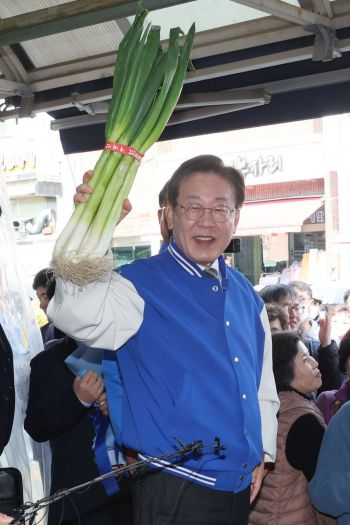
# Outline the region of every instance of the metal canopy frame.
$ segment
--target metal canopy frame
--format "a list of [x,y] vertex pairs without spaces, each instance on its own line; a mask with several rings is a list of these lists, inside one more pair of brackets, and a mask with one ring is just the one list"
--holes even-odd
[[[350,0],[299,0],[299,7],[284,0],[231,0],[233,9],[238,4],[254,8],[267,16],[197,33],[192,54],[196,70],[188,72],[183,92],[172,118],[164,135],[169,137],[187,134],[181,124],[196,121],[209,120],[203,127],[197,126],[198,134],[211,128],[210,123],[218,122],[217,117],[239,111],[243,114],[263,114],[261,106],[273,105],[274,97],[314,89],[350,84]],[[35,68],[23,51],[20,42],[116,19],[123,33],[130,25],[126,17],[135,14],[138,2],[127,0],[101,0],[88,3],[84,0],[76,0],[63,4],[0,20],[0,95],[5,101],[0,109],[0,120],[33,116],[41,112],[48,112],[55,117],[51,128],[61,130],[103,125],[112,90],[111,86],[116,53],[106,53],[44,67]],[[191,0],[143,0],[144,6],[151,10],[187,3]],[[350,106],[344,105],[344,111],[350,111]]]

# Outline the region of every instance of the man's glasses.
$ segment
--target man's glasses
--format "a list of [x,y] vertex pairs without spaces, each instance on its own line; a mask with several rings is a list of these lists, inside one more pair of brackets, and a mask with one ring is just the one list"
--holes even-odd
[[294,305],[283,305],[283,308],[290,312],[291,311],[293,311],[301,314],[302,313],[304,312],[305,308],[305,306],[304,305],[296,304]]
[[204,207],[200,204],[190,203],[184,206],[176,202],[176,205],[183,209],[185,214],[186,218],[192,221],[198,220],[202,218],[205,210],[210,210],[213,218],[216,222],[221,223],[227,222],[230,217],[232,213],[236,211],[235,209],[230,210],[227,206],[223,205],[219,205],[212,208]]

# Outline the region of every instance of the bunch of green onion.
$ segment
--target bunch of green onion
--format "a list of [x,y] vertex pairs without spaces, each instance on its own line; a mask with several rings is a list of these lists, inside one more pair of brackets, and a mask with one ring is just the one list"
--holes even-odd
[[[114,73],[112,99],[107,116],[106,131],[106,142],[113,142],[132,147],[142,155],[157,141],[165,127],[178,101],[189,61],[195,30],[193,23],[181,47],[179,41],[181,30],[175,27],[170,30],[168,46],[165,50],[160,45],[160,26],[144,26],[147,10],[140,8],[130,29],[123,39],[119,46]],[[86,196],[88,202],[78,205],[68,223],[56,242],[51,263],[56,274],[80,286],[101,279],[110,269],[111,263],[105,258],[114,230],[122,211],[124,201],[131,189],[139,164],[134,157],[113,151],[104,150],[97,161],[89,184],[93,189],[93,193]]]

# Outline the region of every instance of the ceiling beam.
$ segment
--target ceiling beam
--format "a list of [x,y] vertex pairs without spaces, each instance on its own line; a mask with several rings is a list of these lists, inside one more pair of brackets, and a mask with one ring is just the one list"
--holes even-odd
[[10,46],[4,46],[0,48],[0,69],[8,80],[13,80],[15,81],[29,83],[30,81],[29,76],[25,68],[20,60],[13,50]]
[[190,94],[185,94],[181,96],[176,106],[177,110],[206,106],[215,106],[228,104],[229,105],[235,104],[254,103],[258,102],[261,103],[267,103],[270,99],[269,95],[262,89],[254,90],[256,89],[238,89],[236,90],[227,90],[219,92],[194,93]]
[[[313,55],[313,46],[303,47],[303,48],[290,50],[259,57],[223,64],[216,66],[204,68],[188,72],[185,79],[185,83],[193,83],[203,81],[214,78],[247,72],[305,60],[311,59]],[[63,75],[63,66],[56,67],[45,72],[44,76],[38,73],[44,73],[38,70],[34,76],[36,80],[28,85],[22,83],[12,84],[14,91],[12,94],[21,94],[22,89],[26,95],[29,89],[33,92],[39,92],[44,89],[48,89],[66,85],[74,85],[75,82],[81,82],[100,78],[108,73],[113,71],[113,66],[106,66],[100,69],[93,69],[85,68],[85,71],[79,71],[79,64],[75,66],[77,73],[73,75],[71,67],[66,71],[70,74]],[[85,93],[76,95],[76,100],[83,104],[93,103],[99,101],[107,101],[111,99],[112,89],[109,88],[93,92]],[[67,108],[72,106],[73,92],[70,96],[41,103],[35,106],[39,112],[50,111]],[[350,51],[350,39],[343,39],[338,41],[338,47],[342,52],[346,52]],[[48,73],[58,75],[45,80],[45,76],[50,76]],[[95,59],[91,59],[90,68],[94,63]],[[7,83],[6,87],[9,88],[11,84]],[[62,76],[58,76],[60,72]]]
[[[325,73],[319,73],[275,81],[256,85],[255,88],[261,88],[266,90],[272,95],[305,89],[310,89],[328,85],[327,86],[350,81],[350,68],[346,68],[334,71],[329,71]],[[248,89],[251,86],[247,86]]]
[[[272,95],[292,91],[303,89],[309,89],[323,85],[331,85],[350,81],[350,68],[340,70],[297,77],[288,79],[262,83],[257,85],[248,85],[243,88],[247,90],[252,89],[252,90],[261,89]],[[32,115],[67,108],[72,106],[73,97],[65,97],[67,98],[46,102],[37,103],[33,105]],[[78,95],[73,99],[83,104],[88,104],[98,101],[110,99],[111,94],[109,89],[102,92],[98,92]],[[0,111],[0,122],[12,118],[19,118],[19,109],[4,111]],[[83,117],[88,119],[92,119],[91,123],[97,122],[101,122],[102,115],[96,115],[93,117],[86,115],[80,115],[70,118],[77,119]],[[238,89],[227,90],[221,93],[233,95],[236,92],[242,91],[242,87]],[[178,104],[181,105],[181,96]]]
[[[267,98],[250,102],[218,105],[199,107],[195,109],[191,109],[177,112],[172,115],[167,125],[169,126],[200,119],[229,113],[263,105],[268,104],[271,99]],[[63,129],[75,128],[81,126],[98,124],[102,124],[106,122],[106,115],[96,115],[91,117],[84,114],[80,116],[64,118],[52,121],[50,125],[51,130],[56,131]]]
[[20,82],[15,81],[2,78],[0,78],[0,97],[5,97],[12,96],[19,93],[23,96],[27,96],[32,94],[29,86]]
[[69,129],[78,127],[82,126],[86,126],[98,124],[104,124],[106,121],[106,114],[99,114],[92,116],[86,114],[83,114],[72,117],[68,117],[51,121],[50,126],[51,131],[58,131],[62,129]]
[[330,18],[334,17],[333,16],[333,11],[329,0],[299,0],[299,3],[302,8],[305,8],[309,10],[312,10],[322,15],[328,16]]
[[[234,51],[305,36],[305,32],[302,27],[292,25],[276,19],[269,17],[268,18],[245,22],[220,28],[197,33],[192,50],[191,57],[193,59],[211,56],[227,52]],[[32,90],[37,92],[72,84],[112,76],[116,57],[115,52],[110,52],[104,54],[31,70],[29,74]]]
[[15,73],[9,65],[8,65],[6,60],[0,55],[0,68],[1,76],[5,77],[7,80],[11,80],[15,81],[16,79]]
[[[226,90],[222,92],[189,94],[181,96],[175,109],[184,109],[196,107],[196,106],[240,103],[261,101],[261,99],[268,96],[263,88],[256,89],[254,87],[247,89],[242,89]],[[39,113],[55,111],[68,108],[75,106],[83,106],[94,105],[95,103],[105,101],[109,103],[112,93],[112,89],[106,89],[92,93],[76,94],[59,99],[43,102],[35,103],[33,107],[33,115]],[[13,117],[13,113],[9,111],[0,113],[0,120],[8,117]]]
[[[266,83],[256,86],[247,86],[247,90],[259,88],[263,89],[266,94],[266,98],[259,101],[248,102],[241,104],[223,104],[210,107],[191,109],[187,111],[176,111],[173,115],[168,125],[172,125],[187,121],[231,112],[268,103],[271,95],[315,87],[322,85],[330,85],[344,82],[350,80],[350,69],[343,69],[343,70],[321,73]],[[72,117],[52,121],[51,128],[56,130],[71,127],[76,127],[90,124],[105,123],[105,115],[96,115],[92,117],[83,114]],[[219,102],[220,96],[234,96],[235,92],[245,91],[241,89],[229,90],[223,92],[212,94]],[[181,97],[178,105],[176,109],[181,106]]]
[[325,27],[332,28],[331,20],[327,17],[290,4],[281,0],[230,0],[236,3],[250,7],[264,12],[292,23],[303,26],[308,25],[324,25]]
[[325,15],[332,19],[333,16],[333,12],[331,4],[329,0],[312,0],[314,8],[314,10],[322,15]]
[[208,107],[202,107],[190,110],[177,112],[173,113],[167,125],[169,126],[201,119],[225,114],[267,104],[269,103],[270,99],[258,101],[236,104],[227,105],[227,104]]
[[116,21],[116,22],[122,34],[125,35],[130,28],[131,26],[131,24],[127,18],[121,18],[117,20]]
[[[313,46],[309,46],[307,47],[299,48],[254,58],[219,65],[201,69],[197,71],[191,71],[187,73],[185,81],[187,83],[197,82],[214,78],[247,72],[259,69],[268,68],[280,65],[311,59],[313,55]],[[337,42],[339,50],[346,52],[350,51],[350,39],[344,39]]]
[[[200,58],[240,50],[302,37],[307,34],[301,25],[295,25],[273,17],[268,17],[260,19],[253,20],[197,33],[191,55],[192,59]],[[29,72],[29,81],[33,92],[37,92],[68,85],[112,76],[115,62],[115,51],[104,54],[36,69]],[[346,0],[347,4],[338,0],[334,8],[335,14],[332,22],[337,29],[350,26],[350,3]],[[339,41],[339,45],[343,51],[342,46],[342,41]]]
[[[135,14],[139,5],[139,1],[133,0],[92,0],[88,2],[85,0],[77,0],[35,11],[29,12],[0,20],[0,45],[8,45],[79,28],[117,19],[124,18]],[[186,3],[192,0],[143,0],[143,6],[149,10],[154,10]]]
[[334,15],[330,0],[298,0],[300,7],[304,9],[318,13],[318,14],[327,16],[329,18],[333,18]]
[[216,78],[258,70],[309,59],[312,58],[313,46],[303,48],[290,50],[260,57],[256,57],[249,59],[203,68],[197,71],[191,71],[187,73],[186,80],[187,83],[195,83],[200,81],[204,81]]

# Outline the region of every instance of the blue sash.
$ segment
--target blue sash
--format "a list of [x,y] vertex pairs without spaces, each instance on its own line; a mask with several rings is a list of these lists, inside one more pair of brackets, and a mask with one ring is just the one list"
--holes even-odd
[[121,445],[122,423],[122,407],[123,387],[121,374],[117,360],[115,351],[105,350],[102,362],[102,375],[103,375],[108,404],[109,416],[113,430],[115,440],[116,444]]
[[[69,369],[76,375],[82,377],[90,370],[92,370],[103,377],[107,398],[110,417],[106,417],[99,410],[91,415],[95,436],[93,447],[96,463],[100,475],[106,474],[112,470],[112,464],[116,462],[121,464],[119,445],[121,422],[121,402],[122,394],[120,373],[118,365],[115,358],[115,352],[91,348],[85,345],[81,345],[70,355],[66,358],[65,362]],[[119,487],[116,478],[112,477],[102,481],[107,495],[113,494],[119,491]],[[120,387],[120,391],[116,398],[120,403],[115,403],[114,396],[109,394],[109,384],[116,382]],[[118,434],[114,435],[114,428],[119,428]],[[111,450],[116,461],[111,461]]]

